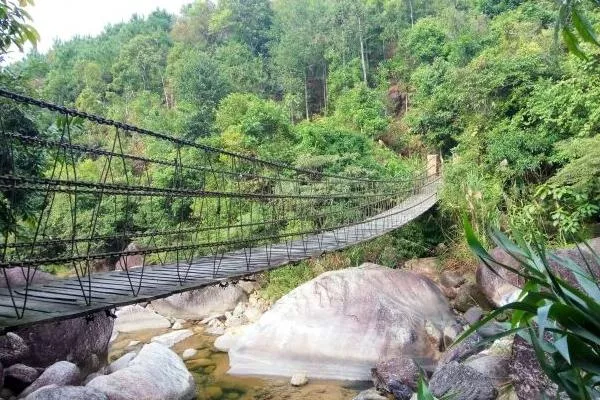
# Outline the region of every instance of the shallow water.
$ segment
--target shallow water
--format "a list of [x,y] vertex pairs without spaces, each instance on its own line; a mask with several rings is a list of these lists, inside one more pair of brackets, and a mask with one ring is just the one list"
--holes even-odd
[[[198,400],[299,400],[303,399],[320,400],[351,400],[359,391],[348,387],[343,382],[319,381],[314,381],[300,388],[292,387],[287,379],[232,376],[227,374],[229,367],[229,361],[227,353],[219,352],[214,349],[213,345],[215,337],[204,333],[204,328],[200,325],[195,325],[188,323],[185,327],[194,331],[194,335],[176,344],[172,349],[180,355],[185,349],[192,348],[199,350],[193,359],[185,361],[186,365],[194,377],[197,388]],[[143,331],[127,334],[121,333],[111,345],[109,353],[109,361],[113,361],[128,352],[139,349],[145,343],[149,343],[152,337],[172,331],[169,329]],[[127,347],[131,341],[141,341],[136,346]]]

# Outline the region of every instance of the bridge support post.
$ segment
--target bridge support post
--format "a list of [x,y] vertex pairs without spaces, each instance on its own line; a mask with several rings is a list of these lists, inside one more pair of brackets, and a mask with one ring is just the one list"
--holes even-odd
[[426,169],[427,173],[427,178],[430,178],[438,176],[440,172],[441,166],[440,158],[439,154],[428,154],[427,157],[427,165]]

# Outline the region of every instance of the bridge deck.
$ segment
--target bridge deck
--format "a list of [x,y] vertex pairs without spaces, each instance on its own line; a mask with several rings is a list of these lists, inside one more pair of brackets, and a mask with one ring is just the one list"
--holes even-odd
[[[394,208],[358,224],[292,241],[227,253],[217,259],[211,256],[200,258],[191,264],[180,265],[148,266],[144,268],[93,274],[89,283],[86,278],[83,282],[85,291],[91,293],[91,305],[86,304],[81,285],[77,278],[68,278],[29,286],[26,298],[24,288],[12,288],[12,297],[8,289],[0,289],[0,333],[19,327],[85,315],[119,306],[148,301],[226,281],[236,280],[257,273],[276,268],[327,252],[342,249],[374,238],[400,227],[418,217],[434,205],[437,200],[437,182],[432,182]],[[16,318],[14,306],[21,308],[26,300],[24,318]]]

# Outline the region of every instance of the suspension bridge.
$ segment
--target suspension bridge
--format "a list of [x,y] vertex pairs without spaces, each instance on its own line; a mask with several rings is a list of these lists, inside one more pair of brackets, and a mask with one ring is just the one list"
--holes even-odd
[[[436,203],[439,180],[437,162],[417,173],[395,179],[371,179],[367,177],[330,174],[237,153],[119,122],[0,89],[0,237],[1,265],[5,287],[0,288],[0,332],[34,324],[86,315],[124,305],[148,301],[211,285],[237,281],[258,273],[367,241],[392,231],[420,216]],[[61,278],[39,283],[35,275],[48,270],[68,271]],[[38,130],[27,116],[47,123],[46,128]],[[117,265],[117,270],[107,270],[106,265]]]

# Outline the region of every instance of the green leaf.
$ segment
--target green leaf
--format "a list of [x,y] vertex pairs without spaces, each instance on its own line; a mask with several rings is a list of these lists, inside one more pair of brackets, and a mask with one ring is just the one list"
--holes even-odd
[[588,59],[584,52],[580,48],[578,43],[578,39],[576,37],[567,27],[563,27],[562,32],[562,36],[565,43],[569,51],[578,57],[584,60]]
[[576,7],[572,7],[571,14],[573,24],[582,39],[587,42],[595,45],[600,47],[600,44],[597,39],[593,28],[585,16],[581,14],[580,10]]

